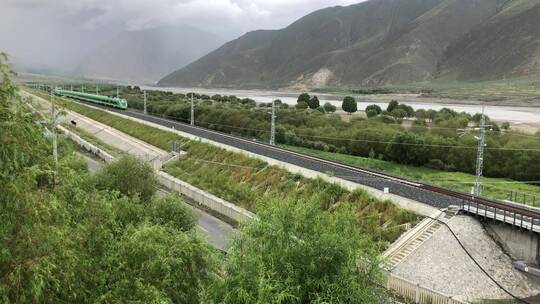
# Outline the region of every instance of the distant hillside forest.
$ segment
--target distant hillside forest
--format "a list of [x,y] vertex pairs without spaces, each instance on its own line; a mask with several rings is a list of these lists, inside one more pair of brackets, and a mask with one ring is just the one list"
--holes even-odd
[[[297,105],[293,107],[278,101],[276,136],[277,143],[391,161],[396,163],[427,167],[440,170],[475,173],[478,141],[474,137],[478,133],[460,135],[458,129],[477,126],[481,116],[458,112],[445,108],[439,111],[431,110],[415,110],[408,105],[392,102],[387,109],[380,109],[377,105],[368,106],[367,111],[368,118],[354,117],[348,122],[333,112],[337,109],[329,104],[322,105],[315,96],[307,96],[302,94]],[[190,121],[190,96],[193,94],[196,102],[195,111],[196,125],[227,133],[268,142],[270,135],[270,104],[256,104],[255,100],[219,95],[209,96],[192,93],[185,95],[159,91],[147,91],[148,101],[147,109],[149,113],[185,122]],[[540,134],[530,135],[511,130],[507,123],[500,125],[485,118],[491,130],[487,134],[487,142],[484,172],[486,176],[509,178],[521,181],[533,181],[540,180]],[[143,110],[142,93],[138,87],[124,87],[121,94],[129,101],[130,108]],[[356,112],[356,101],[350,96],[345,103],[346,110]],[[412,120],[412,126],[408,127],[401,123],[405,120]]]

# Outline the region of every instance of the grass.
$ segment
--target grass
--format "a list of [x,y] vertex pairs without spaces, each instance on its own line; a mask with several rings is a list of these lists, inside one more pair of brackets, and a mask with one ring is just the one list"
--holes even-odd
[[410,212],[398,208],[389,201],[382,201],[369,196],[366,192],[359,190],[350,192],[337,185],[318,179],[309,179],[277,167],[270,166],[263,161],[249,157],[243,154],[227,151],[212,145],[183,138],[175,133],[159,129],[111,114],[107,112],[70,101],[62,101],[63,105],[68,109],[105,124],[162,149],[169,150],[173,141],[181,142],[182,148],[188,152],[187,156],[165,167],[165,171],[178,178],[244,208],[255,212],[263,208],[270,198],[290,198],[300,202],[318,204],[325,210],[331,210],[340,206],[351,206],[355,211],[359,227],[365,234],[385,245],[395,240],[403,232],[401,224],[418,221],[418,217]]
[[[450,172],[435,170],[427,168],[397,164],[391,162],[361,157],[323,151],[300,147],[290,146],[283,146],[291,150],[311,155],[338,161],[356,166],[374,169],[398,176],[413,180],[420,181],[464,192],[470,193],[471,188],[474,184],[475,176],[470,174],[458,172]],[[512,180],[499,178],[483,178],[483,195],[487,197],[504,200],[509,198],[509,191],[533,194],[540,194],[540,186],[516,182]],[[540,206],[540,197],[536,202],[535,206]],[[528,204],[533,204],[529,200]]]
[[94,145],[101,148],[115,157],[120,157],[127,154],[125,152],[119,149],[104,142],[90,133],[85,130],[63,122],[62,126],[66,128],[72,132],[76,134],[85,140]]
[[[445,79],[443,78],[427,82],[415,83],[403,85],[385,86],[378,88],[388,90],[389,92],[400,93],[422,93],[426,97],[479,100],[484,101],[501,101],[511,99],[537,99],[540,95],[540,75],[532,76],[502,80],[475,82],[464,82],[453,80],[449,78]],[[342,87],[336,88],[330,87],[316,90],[316,91],[321,92],[344,94],[349,94],[362,88],[352,87]],[[368,92],[371,88],[364,88]]]

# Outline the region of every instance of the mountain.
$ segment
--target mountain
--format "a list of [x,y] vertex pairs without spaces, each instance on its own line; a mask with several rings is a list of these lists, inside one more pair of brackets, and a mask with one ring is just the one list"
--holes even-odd
[[[161,79],[158,84],[165,86],[202,86],[276,88],[281,87],[312,87],[398,84],[433,80],[438,77],[480,80],[487,78],[498,78],[504,75],[520,76],[540,72],[536,55],[538,48],[538,19],[539,0],[371,0],[346,7],[337,6],[319,10],[300,19],[284,29],[268,31],[254,31],[227,43],[218,49]],[[478,58],[484,61],[473,67],[470,62],[477,63]],[[486,64],[501,64],[501,67],[483,66]],[[514,29],[519,29],[519,36],[514,35]],[[517,22],[523,18],[524,24]]]
[[122,32],[113,39],[102,45],[97,49],[80,64],[75,71],[76,75],[87,77],[150,83],[154,83],[162,77],[175,70],[182,67],[219,46],[223,41],[212,34],[189,26],[179,26],[175,27],[163,27],[143,30]]
[[458,80],[464,81],[493,80],[539,74],[540,70],[540,0],[535,4],[526,0],[515,0],[498,14],[480,25],[449,47],[441,63],[441,75],[447,74]]

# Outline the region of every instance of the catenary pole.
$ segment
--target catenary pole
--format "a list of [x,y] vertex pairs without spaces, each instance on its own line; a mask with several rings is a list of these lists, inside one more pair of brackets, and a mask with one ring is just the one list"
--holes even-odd
[[147,114],[147,97],[146,90],[143,90],[144,100],[144,114]]
[[57,117],[53,92],[51,85],[50,95],[51,105],[51,119],[52,119],[51,123],[53,147],[53,158],[55,167],[54,174],[54,184],[56,185],[57,181],[58,169],[58,160],[57,139],[56,129],[57,123]]
[[482,114],[480,124],[480,130],[479,128],[480,133],[478,149],[477,157],[476,172],[476,177],[474,193],[477,197],[481,195],[482,191],[482,180],[483,170],[484,156],[484,152],[486,145],[485,137],[486,133],[486,130],[484,106],[482,108]]
[[276,114],[276,110],[275,108],[276,104],[275,100],[273,101],[272,102],[272,111],[271,116],[272,114],[271,121],[271,130],[270,141],[270,145],[275,145],[275,128]]
[[190,123],[193,127],[195,124],[195,119],[194,115],[195,117],[194,110],[194,93],[191,93],[191,116]]

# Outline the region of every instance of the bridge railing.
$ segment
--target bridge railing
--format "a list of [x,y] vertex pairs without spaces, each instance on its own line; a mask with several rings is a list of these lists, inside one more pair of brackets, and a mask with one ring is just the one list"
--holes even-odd
[[[526,206],[509,202],[504,202],[504,208],[500,208],[487,205],[482,202],[462,201],[461,210],[473,215],[491,219],[509,224],[519,228],[528,230],[534,232],[540,233],[540,215],[539,208],[536,207]],[[506,211],[511,210],[513,211]]]
[[452,298],[452,296],[446,295],[426,287],[421,286],[412,282],[408,280],[391,273],[388,273],[387,288],[393,291],[405,299],[413,302],[419,304],[465,304],[465,302]]

